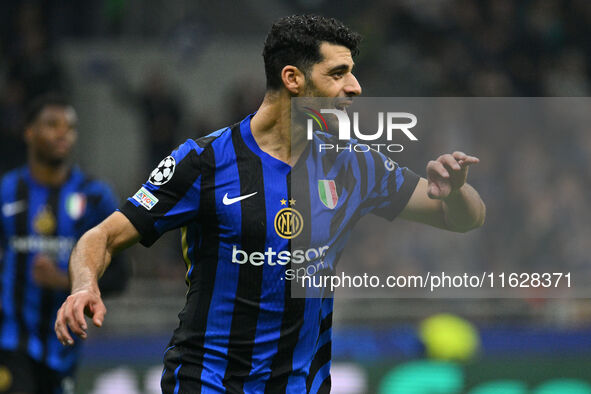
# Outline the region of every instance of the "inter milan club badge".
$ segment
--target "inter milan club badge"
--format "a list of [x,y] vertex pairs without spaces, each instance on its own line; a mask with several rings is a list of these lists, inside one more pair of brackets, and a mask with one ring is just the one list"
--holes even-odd
[[33,226],[35,230],[38,234],[45,235],[52,235],[57,227],[56,219],[51,209],[48,205],[45,205],[39,212],[34,219]]
[[294,207],[296,201],[293,199],[288,200],[282,199],[281,201],[281,205],[286,205],[289,200],[290,207],[284,208],[277,212],[274,220],[275,232],[281,237],[285,239],[292,239],[298,236],[301,232],[303,228],[303,218],[299,211],[297,211]]
[[318,190],[320,199],[325,206],[330,209],[334,209],[338,202],[338,196],[334,180],[318,180]]
[[0,365],[0,392],[4,392],[11,388],[12,383],[13,379],[12,373],[10,371],[6,366],[2,365]]

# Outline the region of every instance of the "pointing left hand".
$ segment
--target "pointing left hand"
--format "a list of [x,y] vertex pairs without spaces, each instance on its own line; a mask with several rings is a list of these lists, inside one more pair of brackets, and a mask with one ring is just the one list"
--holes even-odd
[[438,157],[437,160],[431,161],[427,164],[428,196],[433,199],[445,199],[463,186],[466,182],[469,166],[480,162],[477,157],[467,155],[462,152],[457,151],[452,154],[445,154]]

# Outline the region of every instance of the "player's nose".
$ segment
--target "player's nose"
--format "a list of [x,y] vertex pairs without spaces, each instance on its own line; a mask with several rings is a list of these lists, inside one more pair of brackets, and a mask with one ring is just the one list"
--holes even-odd
[[75,133],[75,129],[68,123],[59,123],[54,129],[54,136],[57,138],[67,138],[71,136],[71,134]]
[[362,89],[356,77],[351,73],[348,75],[348,79],[347,82],[345,86],[345,93],[349,96],[357,96],[361,94],[362,90]]

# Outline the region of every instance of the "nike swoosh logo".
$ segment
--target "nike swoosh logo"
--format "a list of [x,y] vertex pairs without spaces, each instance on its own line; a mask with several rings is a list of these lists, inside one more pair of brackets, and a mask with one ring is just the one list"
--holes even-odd
[[223,204],[226,205],[230,205],[250,197],[251,197],[258,193],[256,192],[253,193],[233,198],[229,198],[228,195],[228,193],[225,194],[223,198]]
[[5,217],[8,217],[13,216],[19,213],[24,211],[26,208],[26,201],[22,200],[18,200],[20,201],[10,202],[12,203],[6,203],[2,205],[2,212]]

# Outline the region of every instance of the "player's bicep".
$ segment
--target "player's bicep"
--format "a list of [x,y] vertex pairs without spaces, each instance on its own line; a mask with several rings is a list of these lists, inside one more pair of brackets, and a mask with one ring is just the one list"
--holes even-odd
[[428,195],[428,181],[424,178],[420,178],[414,191],[405,207],[400,214],[400,218],[411,221],[430,225],[436,227],[446,229],[446,225],[441,201],[429,198]]

